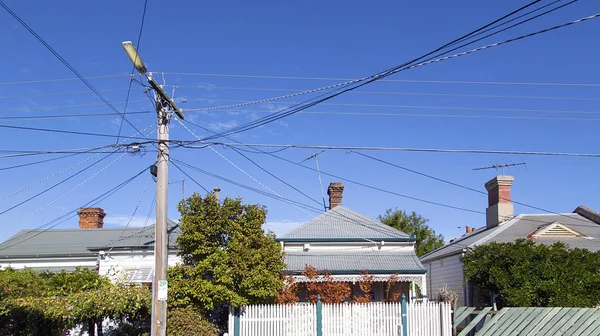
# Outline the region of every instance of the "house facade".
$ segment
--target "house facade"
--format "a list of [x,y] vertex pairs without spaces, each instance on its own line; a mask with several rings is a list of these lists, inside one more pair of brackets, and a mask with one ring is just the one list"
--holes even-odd
[[[83,208],[78,211],[79,221],[79,229],[23,230],[7,240],[0,245],[0,269],[11,268],[18,269],[29,268],[57,272],[63,270],[72,271],[79,267],[95,269],[102,275],[108,275],[115,279],[121,279],[126,281],[144,283],[151,283],[154,272],[154,237],[155,225],[150,225],[144,228],[104,228],[103,218],[107,215],[102,208]],[[179,225],[169,220],[168,225],[168,255],[169,265],[173,266],[180,261],[176,248],[176,240],[180,233]]]
[[[330,273],[333,281],[350,283],[353,297],[362,294],[358,285],[361,278],[361,273],[366,272],[374,277],[371,296],[374,301],[382,301],[395,293],[404,293],[409,297],[413,297],[411,284],[418,285],[423,296],[427,295],[427,272],[414,251],[415,239],[404,233],[347,208],[342,205],[342,197],[344,186],[340,183],[331,183],[328,189],[329,201],[329,210],[278,239],[285,253],[286,274],[293,276],[296,282],[312,281],[302,274],[307,266],[314,267],[317,271]],[[305,293],[300,293],[301,302],[306,300]],[[391,276],[395,279],[392,284],[388,285]]]
[[556,242],[562,242],[573,248],[582,248],[597,252],[600,248],[600,214],[584,206],[577,207],[572,213],[554,214],[522,214],[515,216],[513,203],[511,201],[511,187],[514,181],[514,177],[501,175],[492,179],[485,184],[488,194],[488,207],[486,211],[486,225],[481,228],[471,230],[468,226],[466,232],[462,237],[453,240],[443,247],[421,257],[421,260],[428,272],[428,287],[433,293],[437,293],[440,289],[446,287],[459,295],[458,305],[477,306],[490,306],[491,300],[489,292],[481,289],[465,281],[463,264],[461,258],[475,247],[491,242],[512,242],[520,238],[531,239],[537,243],[550,245]]

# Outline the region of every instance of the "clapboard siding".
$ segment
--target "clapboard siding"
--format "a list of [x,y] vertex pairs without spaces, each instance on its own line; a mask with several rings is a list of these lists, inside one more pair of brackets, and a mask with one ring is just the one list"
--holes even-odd
[[432,261],[424,262],[424,264],[428,273],[428,284],[430,297],[436,300],[439,289],[446,286],[451,290],[455,292],[459,295],[459,306],[465,305],[464,294],[464,285],[463,287],[464,277],[463,266],[459,255],[456,255]]

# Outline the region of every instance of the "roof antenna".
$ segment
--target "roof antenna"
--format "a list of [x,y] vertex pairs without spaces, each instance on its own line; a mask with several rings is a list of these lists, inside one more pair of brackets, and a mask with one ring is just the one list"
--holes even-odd
[[305,162],[314,158],[316,163],[316,167],[318,175],[319,182],[320,184],[324,209],[325,213],[327,210],[327,205],[326,205],[324,189],[322,181],[321,174],[318,161],[318,155],[319,155],[326,151],[324,150],[321,151],[312,155],[300,162],[301,163]]
[[518,170],[517,166],[524,165],[526,165],[526,162],[520,162],[520,163],[500,164],[492,164],[491,166],[476,168],[472,169],[475,170],[486,170],[490,169],[501,170],[501,175],[504,175],[504,169],[507,168],[514,167]]

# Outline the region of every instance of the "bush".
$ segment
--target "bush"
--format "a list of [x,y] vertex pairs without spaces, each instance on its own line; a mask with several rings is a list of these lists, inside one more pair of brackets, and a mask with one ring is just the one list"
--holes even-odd
[[169,310],[168,314],[167,329],[167,336],[187,336],[191,335],[214,336],[218,336],[219,334],[218,329],[209,321],[206,318],[199,309],[191,307],[180,307]]

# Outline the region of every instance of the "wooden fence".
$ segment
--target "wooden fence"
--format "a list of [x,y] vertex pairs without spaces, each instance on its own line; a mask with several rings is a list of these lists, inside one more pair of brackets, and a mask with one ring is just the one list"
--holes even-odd
[[362,304],[354,303],[332,304],[322,304],[318,301],[317,304],[302,303],[290,305],[253,305],[245,306],[230,312],[229,321],[229,336],[345,336],[349,335],[364,336],[452,336],[452,312],[449,305],[441,303],[408,303],[404,301],[400,303],[372,303]]

